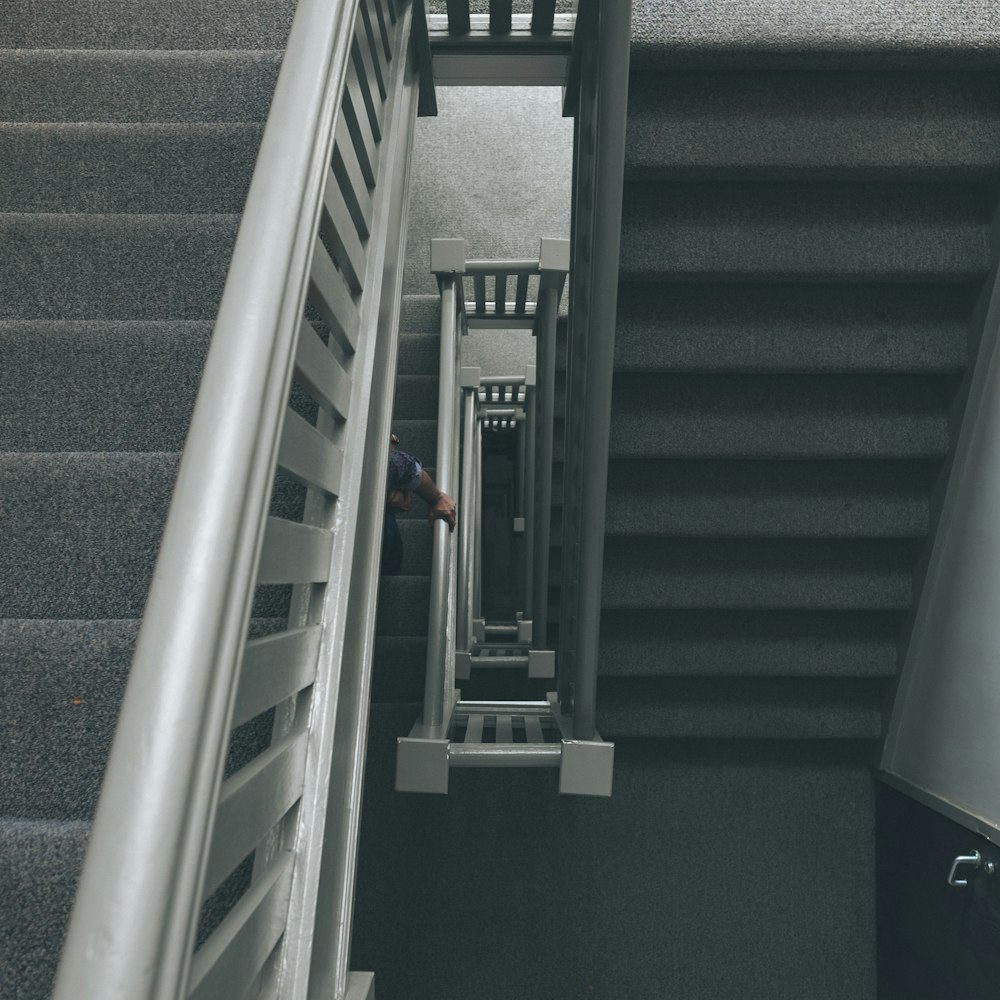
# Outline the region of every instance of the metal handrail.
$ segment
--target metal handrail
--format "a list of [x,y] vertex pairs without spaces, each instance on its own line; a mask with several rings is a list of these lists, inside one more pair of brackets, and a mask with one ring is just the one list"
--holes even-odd
[[[435,521],[433,527],[431,586],[423,716],[422,725],[435,729],[447,725],[454,687],[454,664],[458,566],[451,533],[443,522]],[[458,393],[458,369],[463,303],[460,274],[437,271],[441,295],[440,350],[436,479],[439,490],[452,495],[457,477],[459,437],[457,430],[460,399]]]
[[[332,157],[350,65],[365,58],[382,89],[380,44],[388,61],[396,8],[373,0],[300,0],[268,117],[177,479],[54,993],[57,1000],[83,996],[113,1000],[177,1000],[190,990],[219,997],[211,955],[238,960],[221,945],[209,948],[192,978],[192,949],[200,910],[255,584],[268,581],[265,534],[317,541],[328,556],[328,581],[351,562],[363,470],[353,453],[362,451],[374,349],[366,336],[378,323],[378,296],[355,289],[356,328],[330,330],[346,356],[350,403],[339,416],[351,430],[343,451],[300,428],[285,407],[302,337],[314,337],[301,317],[305,298],[317,281],[314,251],[321,219],[327,236],[345,236],[330,212],[364,213],[358,202],[328,203]],[[313,691],[302,707],[320,729],[298,727],[288,737],[306,757],[301,781],[314,781],[313,792],[299,811],[320,830],[325,806],[346,605],[329,585],[319,627],[289,631],[289,638],[317,643],[319,671],[303,678]],[[291,442],[296,456],[317,449],[343,473],[322,476],[328,498],[306,510],[326,511],[325,527],[283,526],[267,515],[274,467]],[[286,833],[258,858],[259,877],[227,922],[271,896],[315,896],[315,872],[306,878],[307,857],[289,850],[299,839]],[[374,225],[360,257],[342,245],[339,280],[358,286],[383,270],[389,193],[376,197]],[[401,82],[404,59],[398,59],[393,124],[402,126],[414,107]],[[309,903],[294,904],[300,921],[293,945],[307,935]],[[408,12],[400,15],[392,36],[402,48],[410,25]],[[308,598],[315,570],[298,590]],[[381,169],[366,160],[362,173]]]

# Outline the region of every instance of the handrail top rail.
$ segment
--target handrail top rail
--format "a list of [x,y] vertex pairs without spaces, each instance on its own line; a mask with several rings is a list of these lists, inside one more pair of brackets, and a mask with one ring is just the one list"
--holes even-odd
[[538,258],[516,259],[468,259],[466,239],[460,238],[433,238],[430,242],[430,272],[440,277],[447,275],[505,275],[509,277],[521,275],[567,275],[570,269],[570,240],[563,238],[553,238],[541,237]]

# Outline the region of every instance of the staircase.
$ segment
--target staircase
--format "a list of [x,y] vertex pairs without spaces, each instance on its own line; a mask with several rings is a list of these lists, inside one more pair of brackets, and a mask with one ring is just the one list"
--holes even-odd
[[173,479],[294,2],[277,0],[251,7],[240,0],[64,4],[57,12],[17,0],[5,6],[0,58],[0,344],[0,694],[4,769],[0,806],[0,992],[4,1000],[38,1000],[48,995],[122,693]]
[[876,996],[875,821],[871,775],[905,630],[961,406],[963,377],[976,349],[977,300],[994,263],[989,239],[1000,160],[996,30],[978,11],[961,24],[926,24],[927,11],[857,18],[833,12],[822,26],[808,8],[772,17],[766,4],[721,13],[718,5],[635,3],[602,614],[598,730],[616,744],[614,796],[608,802],[559,800],[546,774],[458,775],[446,801],[391,794],[392,741],[407,726],[412,707],[374,706],[355,940],[355,965],[379,969],[381,996],[415,998],[460,995],[472,980],[483,998],[597,996],[859,1000]]

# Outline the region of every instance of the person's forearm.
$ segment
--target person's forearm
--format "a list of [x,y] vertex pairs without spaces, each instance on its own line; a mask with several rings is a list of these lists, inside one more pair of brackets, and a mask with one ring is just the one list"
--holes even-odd
[[429,506],[433,506],[437,501],[442,493],[425,470],[422,470],[420,481],[414,491]]

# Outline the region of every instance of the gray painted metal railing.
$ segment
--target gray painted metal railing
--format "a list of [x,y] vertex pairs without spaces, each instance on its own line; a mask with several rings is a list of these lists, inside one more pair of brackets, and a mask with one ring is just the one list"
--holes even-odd
[[[243,217],[177,481],[56,984],[56,999],[124,1000],[243,997],[253,991],[273,997],[364,995],[372,983],[346,973],[367,697],[380,519],[385,483],[385,449],[392,392],[375,366],[395,367],[392,304],[398,299],[409,152],[419,84],[406,64],[412,19],[410,7],[392,0],[300,0]],[[293,585],[287,628],[246,641],[256,588],[261,585]],[[274,715],[271,742],[225,780],[223,772],[232,727]],[[275,470],[306,489],[301,519],[268,516]],[[194,944],[202,903],[221,886],[229,886],[232,906],[196,952]],[[292,380],[317,404],[315,425],[287,406]],[[242,894],[232,888],[252,863]]]
[[614,348],[629,65],[631,0],[580,0],[564,113],[575,114],[572,242],[572,282],[567,359],[566,417],[560,627],[559,703],[565,713],[572,709],[573,737],[587,741],[595,737],[596,692]]

